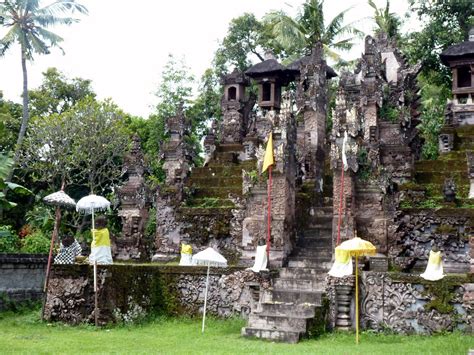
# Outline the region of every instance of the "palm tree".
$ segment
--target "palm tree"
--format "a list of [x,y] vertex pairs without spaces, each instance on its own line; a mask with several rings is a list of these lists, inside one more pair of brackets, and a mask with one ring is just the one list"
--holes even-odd
[[84,14],[88,13],[86,7],[75,2],[75,0],[58,0],[44,7],[40,7],[40,0],[0,0],[0,25],[8,29],[4,37],[0,39],[0,57],[14,44],[19,43],[21,52],[21,62],[23,74],[23,113],[21,125],[15,149],[13,164],[9,173],[7,180],[11,179],[14,167],[18,162],[21,148],[25,135],[29,119],[29,112],[28,83],[26,63],[27,60],[32,60],[34,54],[48,54],[51,47],[57,47],[62,50],[59,44],[63,39],[54,33],[47,30],[46,28],[56,25],[69,25],[79,20],[69,17],[60,17],[56,15],[77,12]]
[[346,13],[351,9],[349,8],[341,12],[332,19],[327,26],[325,26],[323,9],[324,0],[306,0],[296,18],[292,18],[282,11],[276,12],[271,12],[265,16],[265,21],[272,26],[275,39],[288,53],[294,53],[298,55],[307,54],[316,42],[320,41],[323,45],[324,49],[326,55],[336,61],[340,61],[340,57],[334,50],[350,50],[354,45],[352,42],[355,37],[359,37],[363,35],[361,31],[354,27],[354,22],[348,24],[344,24],[344,20]]
[[376,33],[382,32],[386,33],[389,38],[397,38],[399,35],[399,30],[401,23],[400,18],[394,13],[390,11],[390,2],[391,1],[387,0],[385,8],[386,9],[378,8],[372,0],[368,0],[368,4],[374,9],[374,19],[377,25],[375,32]]

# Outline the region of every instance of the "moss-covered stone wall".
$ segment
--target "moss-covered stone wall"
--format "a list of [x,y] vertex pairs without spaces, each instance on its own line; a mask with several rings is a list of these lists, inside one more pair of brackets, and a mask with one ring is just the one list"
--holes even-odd
[[361,325],[367,329],[384,330],[388,329],[399,333],[426,333],[430,334],[447,331],[460,330],[472,333],[474,329],[474,319],[473,314],[474,300],[472,296],[474,279],[472,274],[464,275],[449,275],[438,281],[427,281],[417,275],[394,272],[383,273],[373,272],[363,272],[361,279]]
[[[204,301],[205,282],[207,269],[203,267],[160,266],[150,264],[105,265],[98,267],[98,317],[101,324],[112,322],[132,322],[151,315],[196,315],[202,312]],[[55,265],[52,271],[45,312],[46,319],[53,321],[62,321],[72,324],[94,321],[93,268],[88,265]],[[248,314],[253,303],[258,301],[258,290],[269,287],[269,281],[254,273],[240,268],[211,268],[207,309],[209,314],[225,317],[236,314]]]

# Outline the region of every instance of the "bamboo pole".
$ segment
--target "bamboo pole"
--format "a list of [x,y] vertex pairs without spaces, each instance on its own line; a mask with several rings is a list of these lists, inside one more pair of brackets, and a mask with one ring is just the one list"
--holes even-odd
[[45,308],[47,300],[47,293],[49,282],[50,273],[52,262],[52,255],[54,247],[55,239],[57,238],[60,220],[61,218],[61,211],[59,206],[56,206],[54,227],[51,239],[50,248],[49,252],[47,265],[44,285],[43,292],[44,292],[43,297],[43,302],[42,306],[41,319],[44,320],[44,316]]
[[[337,237],[336,246],[339,245],[340,241],[340,233],[342,217],[343,200],[344,194],[344,164],[342,161],[341,178],[341,188],[340,192],[339,211],[338,222]],[[346,236],[347,238],[347,233]]]
[[359,344],[359,311],[358,292],[358,257],[356,254],[355,259],[355,269],[356,267],[355,276],[355,293],[356,311],[356,344]]
[[267,253],[268,263],[270,263],[270,249],[271,229],[271,202],[272,182],[272,167],[270,164],[269,169],[269,176],[267,194],[268,192],[267,203]]
[[98,304],[97,285],[97,261],[94,261],[93,269],[94,275],[94,304],[95,306],[94,309],[95,325],[97,328],[98,324]]
[[209,281],[209,277],[210,263],[208,262],[207,276],[206,280],[205,297],[203,314],[202,329],[202,333],[204,333],[205,323],[206,313],[207,301],[208,293]]

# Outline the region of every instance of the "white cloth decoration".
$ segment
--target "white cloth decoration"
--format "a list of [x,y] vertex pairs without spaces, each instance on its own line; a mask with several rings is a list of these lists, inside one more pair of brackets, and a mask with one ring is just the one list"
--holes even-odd
[[257,246],[256,250],[255,261],[253,267],[247,269],[257,273],[263,270],[267,270],[267,264],[268,260],[267,255],[267,246],[265,245],[260,245],[262,246]]

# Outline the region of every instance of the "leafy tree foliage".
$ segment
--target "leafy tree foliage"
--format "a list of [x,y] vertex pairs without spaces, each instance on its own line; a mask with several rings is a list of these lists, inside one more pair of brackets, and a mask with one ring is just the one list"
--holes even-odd
[[444,86],[434,85],[423,74],[418,78],[421,89],[422,103],[421,118],[422,122],[418,127],[425,141],[422,148],[422,158],[427,159],[436,159],[438,155],[438,135],[445,121],[444,110],[445,112],[446,99],[450,94],[451,90]]
[[21,105],[8,101],[4,100],[2,93],[0,90],[0,154],[7,154],[13,150],[16,138],[20,129],[22,109],[21,110]]
[[272,26],[272,34],[277,42],[288,53],[298,56],[308,53],[317,41],[322,42],[326,55],[336,61],[341,59],[337,51],[346,51],[351,49],[354,45],[353,40],[362,35],[361,31],[354,27],[354,23],[345,24],[345,16],[350,9],[346,9],[335,16],[326,27],[323,10],[324,0],[306,0],[303,4],[297,16],[293,18],[288,15],[283,11],[271,12],[265,16],[265,21]]
[[13,160],[8,156],[0,154],[0,207],[5,210],[7,210],[16,206],[16,204],[9,199],[7,195],[10,192],[21,195],[26,195],[31,194],[31,191],[24,187],[20,185],[13,183],[8,180],[8,174],[13,164]]
[[190,117],[192,125],[192,133],[200,140],[206,133],[208,124],[214,120],[219,120],[221,117],[221,112],[220,101],[222,94],[221,87],[216,73],[213,69],[208,68],[201,78],[199,88],[199,94],[187,111],[188,117]]
[[377,26],[375,33],[382,32],[387,34],[389,38],[399,38],[399,32],[401,24],[401,20],[397,14],[390,11],[390,1],[386,0],[386,4],[384,9],[378,8],[372,0],[368,0],[368,4],[374,9],[374,20]]
[[91,86],[91,80],[79,78],[69,79],[62,73],[55,68],[49,68],[43,74],[43,81],[39,88],[29,91],[31,114],[33,116],[42,116],[54,114],[60,114],[68,110],[81,100],[87,97],[94,97],[96,96]]
[[160,83],[156,95],[158,101],[155,111],[146,121],[139,118],[133,118],[127,121],[129,129],[140,136],[147,160],[151,171],[151,179],[157,181],[161,181],[165,178],[161,167],[162,163],[159,158],[161,144],[167,139],[165,129],[165,122],[167,118],[174,116],[178,113],[178,109],[182,106],[185,114],[192,103],[192,98],[194,78],[184,60],[184,58],[179,59],[170,54],[167,62],[163,70]]
[[410,0],[409,3],[413,11],[424,26],[421,31],[408,34],[403,41],[406,44],[403,49],[405,53],[413,63],[420,62],[423,64],[423,72],[426,77],[432,84],[450,87],[451,83],[451,71],[439,61],[439,54],[448,47],[454,44],[467,40],[468,31],[474,24],[474,2],[470,1],[448,0],[435,0],[431,1],[419,0]]
[[402,49],[412,63],[422,62],[422,74],[419,78],[422,100],[422,112],[420,129],[425,140],[422,153],[425,159],[435,159],[438,154],[438,135],[444,120],[444,112],[446,100],[451,94],[451,72],[449,68],[442,64],[439,58],[439,54],[448,47],[466,40],[470,28],[474,23],[474,3],[469,1],[449,0],[435,0],[431,1],[419,0],[409,0],[410,5],[423,26],[420,31],[407,34],[399,44],[403,45]]
[[8,177],[11,178],[14,166],[18,161],[22,144],[25,136],[30,116],[29,112],[28,87],[26,60],[32,60],[35,54],[48,54],[51,47],[60,47],[61,37],[46,29],[55,25],[69,25],[77,20],[71,17],[59,17],[58,14],[73,13],[77,11],[86,15],[87,10],[84,6],[77,3],[73,0],[58,0],[44,7],[40,7],[40,0],[4,0],[0,5],[0,16],[1,20],[0,24],[8,29],[7,33],[0,41],[0,57],[14,44],[18,43],[20,47],[23,78],[23,112],[22,119],[15,150],[14,163]]
[[282,49],[277,47],[275,42],[271,33],[271,28],[256,18],[254,14],[246,13],[241,16],[232,19],[229,25],[227,34],[224,38],[217,51],[214,59],[216,72],[220,75],[230,70],[229,68],[234,67],[241,71],[246,70],[252,63],[254,58],[264,61],[264,51],[270,49],[278,55]]

